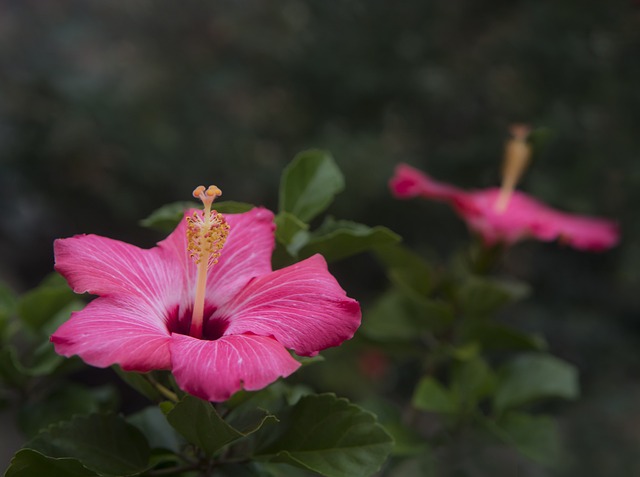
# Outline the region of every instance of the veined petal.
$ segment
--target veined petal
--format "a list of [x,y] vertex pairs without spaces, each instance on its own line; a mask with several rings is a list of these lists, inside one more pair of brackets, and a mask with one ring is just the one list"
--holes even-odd
[[58,328],[51,338],[57,353],[69,357],[77,354],[88,364],[98,367],[107,367],[118,363],[123,369],[142,372],[158,369],[169,369],[171,365],[169,347],[170,335],[163,322],[163,317],[156,316],[157,310],[141,304],[138,300],[127,297],[122,298],[100,297],[88,304],[83,310],[73,313],[70,319]]
[[[255,208],[250,211],[240,214],[224,214],[225,218],[230,227],[229,235],[223,248],[218,262],[209,271],[207,281],[207,296],[218,302],[226,301],[249,281],[253,277],[271,272],[271,255],[275,247],[273,213],[263,208]],[[196,267],[187,251],[186,222],[184,218],[175,230],[164,240],[157,245],[176,260],[177,266],[183,270],[182,274],[186,278],[185,289],[192,294],[195,287]],[[195,208],[186,212],[185,216],[192,214]],[[192,301],[194,296],[190,295],[188,301]]]
[[227,399],[234,393],[242,389],[249,390],[260,390],[280,377],[286,377],[295,371],[300,365],[286,350],[283,346],[272,338],[252,335],[242,335],[226,336],[214,341],[199,340],[186,335],[172,334],[171,341],[172,370],[178,384],[185,391],[206,400],[219,402]]
[[272,336],[286,347],[293,350],[300,355],[312,355],[323,349],[341,344],[343,341],[351,338],[360,324],[361,314],[358,302],[348,297],[332,275],[328,272],[326,262],[321,255],[317,255],[285,268],[257,278],[247,284],[241,292],[217,311],[217,315],[228,319],[230,324],[224,335],[242,334],[249,332],[264,336]]
[[134,296],[150,304],[158,304],[166,301],[168,292],[175,288],[176,280],[180,280],[180,270],[171,266],[171,262],[164,259],[157,248],[146,250],[120,241],[94,235],[80,235],[54,241],[55,269],[63,275],[76,293],[89,293],[103,296],[114,295],[125,295]]

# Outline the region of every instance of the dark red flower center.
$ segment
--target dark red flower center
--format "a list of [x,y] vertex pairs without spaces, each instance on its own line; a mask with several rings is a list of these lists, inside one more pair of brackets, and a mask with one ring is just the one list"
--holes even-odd
[[[213,305],[205,303],[203,318],[203,327],[201,339],[208,340],[216,340],[222,337],[228,327],[229,323],[228,319],[216,315],[217,307]],[[169,311],[167,319],[167,327],[170,332],[190,336],[190,331],[193,308],[192,304],[186,308],[181,308],[178,304]]]

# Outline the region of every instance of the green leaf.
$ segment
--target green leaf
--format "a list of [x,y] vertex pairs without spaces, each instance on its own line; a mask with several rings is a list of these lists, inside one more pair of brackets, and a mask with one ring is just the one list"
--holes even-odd
[[426,296],[431,290],[433,273],[429,264],[421,257],[401,244],[395,244],[376,248],[376,257],[386,268],[390,279],[399,287],[410,290],[421,296]]
[[457,299],[462,310],[466,313],[472,316],[484,316],[490,314],[508,303],[522,299],[529,293],[529,289],[527,285],[517,282],[473,276],[469,276],[457,290]]
[[337,477],[366,476],[375,473],[386,459],[392,449],[392,439],[376,421],[375,416],[344,399],[340,399],[331,394],[303,396],[291,410],[287,420],[289,427],[268,447],[258,452],[258,457],[266,458],[273,462],[282,462],[315,472],[328,477]]
[[235,201],[221,201],[214,203],[213,207],[217,212],[225,214],[237,214],[247,212],[257,207],[253,204]]
[[554,397],[568,399],[575,399],[579,396],[578,371],[573,365],[549,355],[543,354],[525,354],[519,356],[505,366],[501,372],[494,400],[494,407],[499,412],[528,403],[535,400]]
[[[183,217],[186,210],[193,208],[198,209],[202,208],[202,204],[192,201],[178,201],[163,206],[155,210],[146,218],[141,220],[139,224],[144,227],[149,228],[163,232],[169,232],[173,231]],[[233,201],[221,201],[214,204],[213,209],[221,213],[241,213],[252,209],[255,205]]]
[[416,455],[420,455],[428,451],[428,445],[425,439],[412,428],[407,426],[404,422],[402,408],[388,401],[376,396],[370,396],[365,401],[359,404],[364,408],[372,412],[376,415],[379,422],[392,437],[394,441],[394,446],[391,455],[404,457]]
[[413,316],[417,313],[415,304],[410,301],[395,290],[389,290],[382,295],[371,308],[367,309],[363,315],[363,323],[360,329],[361,332],[374,340],[383,342],[400,340],[405,341],[413,341],[416,337],[417,327],[413,320]]
[[339,260],[374,248],[396,243],[401,240],[399,236],[387,228],[380,226],[372,227],[349,221],[336,221],[329,218],[318,230],[313,232],[297,254],[300,259],[306,258],[317,253],[322,254],[328,262]]
[[226,464],[216,465],[214,477],[276,477],[280,476],[285,477],[309,477],[309,474],[299,474],[297,469],[289,466],[287,470],[293,470],[294,474],[287,473],[281,474],[273,472],[265,468],[264,463],[256,462],[246,462],[248,463],[234,464]]
[[496,377],[492,370],[482,358],[476,356],[468,360],[456,364],[453,369],[451,383],[451,391],[460,408],[469,411],[475,408],[478,402],[492,393],[496,384]]
[[456,412],[457,406],[455,396],[439,382],[434,378],[430,376],[426,376],[421,379],[415,391],[412,399],[412,403],[415,408],[420,410],[441,413],[452,413]]
[[218,450],[230,443],[243,437],[243,434],[226,423],[218,414],[210,403],[192,396],[186,396],[167,413],[167,421],[183,436],[190,442],[211,456]]
[[184,441],[170,425],[160,408],[156,406],[150,406],[140,411],[127,417],[126,420],[140,430],[146,437],[152,449],[165,449],[177,454],[180,450]]
[[122,418],[111,413],[105,414],[93,414],[86,416],[77,416],[70,420],[53,425],[40,433],[25,446],[39,452],[48,457],[59,458],[69,457],[78,460],[86,467],[104,476],[126,476],[135,475],[147,469],[149,464],[150,450],[145,438],[136,428],[129,424]]
[[163,206],[157,209],[144,219],[140,220],[139,224],[144,227],[166,232],[172,231],[178,224],[183,217],[185,210],[192,208],[199,208],[201,204],[191,201],[178,201]]
[[63,458],[56,458],[48,457],[32,449],[22,449],[15,454],[8,469],[3,477],[89,477],[99,476],[96,473],[86,468],[77,459]]
[[76,296],[63,279],[57,274],[53,274],[36,288],[22,295],[19,300],[17,310],[19,316],[25,324],[35,331],[39,331],[65,307],[75,300]]
[[130,386],[148,399],[155,402],[160,402],[166,398],[140,373],[123,371],[119,366],[115,365],[111,367],[118,375],[118,376]]
[[262,413],[259,419],[252,422],[243,430],[236,429],[222,419],[210,403],[192,396],[186,396],[167,413],[167,420],[177,431],[189,441],[204,451],[210,456],[223,447],[256,431],[268,420],[273,420],[274,416],[267,413]]
[[2,381],[12,387],[19,388],[23,387],[29,378],[20,370],[16,355],[18,355],[14,345],[8,345],[0,348],[0,377]]
[[520,453],[533,460],[547,466],[552,466],[558,463],[562,448],[559,430],[556,422],[553,418],[546,416],[536,416],[512,412],[507,414],[498,422],[494,431],[504,442],[516,448]]
[[454,318],[453,311],[447,303],[420,297],[415,295],[407,296],[392,288],[383,294],[373,306],[365,311],[361,332],[372,339],[383,342],[394,341],[415,341],[421,331],[428,330],[438,330],[450,324]]
[[55,423],[70,419],[75,415],[87,414],[113,408],[117,401],[117,395],[114,388],[107,386],[96,388],[89,388],[77,384],[67,383],[66,385],[55,390],[41,400],[33,401],[27,401],[20,409],[18,416],[21,430],[29,437],[33,437],[41,430]]
[[[443,474],[439,473],[437,464],[438,459],[434,451],[426,445],[424,451],[417,457],[404,460],[391,468],[389,472],[385,472],[385,477],[442,477]],[[461,477],[468,474],[456,474]]]
[[227,422],[237,429],[243,429],[247,428],[247,424],[248,416],[255,416],[257,411],[264,416],[264,411],[273,415],[277,415],[286,408],[297,403],[301,397],[310,394],[309,388],[302,385],[291,386],[281,381],[277,381],[259,391],[248,391],[242,390],[236,393],[225,403],[231,410],[226,419]]
[[286,212],[281,212],[275,217],[276,229],[276,237],[279,242],[286,246],[291,245],[295,238],[301,234],[306,236],[305,232],[308,230],[309,226],[290,213]]
[[298,154],[290,164],[284,169],[280,185],[279,210],[292,213],[303,222],[309,222],[327,207],[333,200],[334,196],[344,188],[344,181],[343,176],[332,157],[328,152],[317,150],[310,150]]
[[474,321],[464,331],[464,339],[477,342],[486,350],[503,350],[526,351],[542,351],[546,349],[546,342],[543,336],[535,334],[528,334],[507,326],[497,323],[481,321]]
[[[42,336],[46,337],[46,343],[50,342],[49,338],[62,324],[68,320],[73,312],[81,310],[86,306],[86,302],[80,299],[75,295],[74,299],[57,311],[43,326],[39,331]],[[66,284],[65,287],[69,288]]]

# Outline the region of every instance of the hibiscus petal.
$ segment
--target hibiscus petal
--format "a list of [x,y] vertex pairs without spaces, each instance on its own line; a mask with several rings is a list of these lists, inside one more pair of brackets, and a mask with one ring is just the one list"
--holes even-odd
[[221,307],[215,314],[231,322],[224,335],[242,334],[248,332],[264,336],[271,336],[288,348],[293,349],[298,355],[312,355],[325,348],[339,345],[345,340],[351,338],[360,324],[361,314],[358,302],[348,297],[332,275],[328,272],[326,262],[321,255],[316,255],[301,262],[253,280],[230,302]]
[[575,216],[563,213],[558,213],[553,224],[557,231],[557,236],[561,242],[565,242],[576,249],[597,252],[603,251],[613,247],[619,242],[619,227],[617,223],[604,219],[581,216]]
[[410,198],[418,196],[440,200],[452,200],[462,196],[466,195],[466,192],[451,185],[441,182],[435,180],[426,174],[406,164],[400,164],[396,167],[394,176],[390,180],[389,185],[392,192],[397,198]]
[[68,321],[61,325],[51,338],[57,353],[69,357],[77,354],[88,364],[98,367],[107,367],[117,363],[125,370],[145,372],[157,369],[170,369],[169,341],[170,335],[163,323],[162,317],[155,316],[155,310],[141,304],[137,299],[96,298],[81,311],[73,313]]
[[272,338],[250,335],[225,336],[215,341],[199,340],[186,335],[172,334],[171,341],[172,370],[177,383],[186,392],[206,400],[219,402],[227,399],[234,393],[242,389],[251,391],[261,389],[281,377],[286,377],[295,371],[300,365],[286,350],[283,346]]
[[[273,220],[273,213],[263,208],[255,208],[250,211],[240,214],[228,214],[224,215],[230,227],[229,235],[221,253],[218,263],[209,270],[207,282],[207,296],[217,303],[226,301],[240,289],[253,277],[271,272],[271,257],[275,244],[273,231],[275,227]],[[192,302],[195,286],[196,268],[187,251],[186,224],[184,218],[178,226],[159,246],[176,259],[186,278],[185,288],[191,292],[188,302]],[[185,216],[194,213],[193,209],[186,212]]]
[[158,249],[145,250],[120,241],[94,235],[80,235],[65,239],[59,239],[54,242],[55,269],[65,277],[76,293],[87,292],[101,296],[124,294],[134,296],[155,306],[170,299],[166,294],[175,288],[176,280],[180,280],[180,270],[171,266],[171,262],[164,259]]
[[612,247],[617,243],[619,236],[617,225],[609,220],[560,212],[521,192],[514,193],[506,209],[502,212],[495,210],[495,204],[499,195],[499,189],[490,189],[469,194],[466,206],[456,203],[456,208],[461,216],[465,218],[470,227],[482,236],[489,245],[498,242],[513,243],[530,235],[544,242],[559,239],[577,249],[593,251],[601,251]]

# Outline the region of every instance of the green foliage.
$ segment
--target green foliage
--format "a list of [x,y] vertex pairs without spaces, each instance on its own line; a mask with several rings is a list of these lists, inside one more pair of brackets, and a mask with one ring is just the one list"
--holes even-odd
[[138,412],[127,417],[126,419],[128,423],[134,426],[143,433],[147,440],[151,449],[161,449],[170,451],[176,454],[179,453],[184,442],[182,438],[168,422],[160,408],[156,406],[150,406]]
[[267,421],[274,420],[274,416],[265,412],[252,426],[241,431],[233,427],[223,420],[210,403],[191,396],[186,396],[167,413],[167,420],[180,434],[210,456],[228,444],[247,436],[259,430]]
[[411,290],[421,296],[425,296],[430,293],[432,286],[433,272],[429,264],[417,254],[411,251],[402,245],[397,244],[393,245],[381,246],[376,248],[376,256],[381,263],[385,266],[390,279],[395,284],[401,289],[406,290]]
[[302,397],[292,408],[288,417],[291,426],[266,448],[260,449],[258,455],[271,461],[285,463],[316,472],[328,477],[349,477],[355,475],[370,475],[378,470],[392,449],[392,439],[376,421],[375,416],[350,403],[331,394],[322,395]]
[[186,210],[193,208],[198,208],[201,206],[197,202],[191,201],[179,201],[164,205],[152,212],[149,216],[144,219],[140,220],[139,224],[144,227],[158,230],[164,232],[169,232],[173,230],[182,218]]
[[276,227],[276,237],[279,242],[285,245],[288,245],[288,251],[293,256],[297,255],[297,250],[307,239],[305,232],[309,229],[309,225],[305,223],[289,212],[281,212],[275,217]]
[[480,344],[482,348],[489,351],[503,350],[521,351],[544,351],[547,346],[543,337],[537,334],[530,334],[522,332],[518,330],[495,322],[479,321],[473,321],[461,331],[465,340],[476,342]]
[[454,316],[451,306],[445,302],[438,300],[420,297],[413,294],[409,297],[396,289],[392,289],[385,292],[370,309],[366,310],[364,321],[360,331],[374,340],[384,342],[399,341],[415,341],[420,339],[422,334],[444,329],[452,323]]
[[[173,231],[183,217],[186,210],[194,208],[201,209],[202,205],[196,202],[190,201],[179,201],[162,206],[154,211],[147,217],[139,222],[141,226],[167,233]],[[246,212],[255,207],[251,204],[233,201],[221,201],[216,203],[213,207],[217,212],[230,214]]]
[[115,365],[112,368],[118,375],[121,379],[138,392],[152,401],[159,402],[165,399],[161,392],[150,382],[150,380],[140,373],[123,371],[119,366]]
[[70,383],[63,386],[59,386],[46,396],[46,400],[27,400],[19,410],[18,420],[21,429],[26,437],[33,437],[41,430],[55,423],[71,419],[74,415],[85,415],[101,411],[111,410],[117,407],[119,398],[114,387],[110,386],[91,388],[74,383]]
[[471,316],[487,316],[495,312],[504,305],[524,298],[529,292],[529,288],[525,285],[515,282],[469,275],[456,291],[456,295],[458,303],[463,312]]
[[576,399],[579,394],[579,390],[577,370],[573,365],[549,355],[543,354],[523,354],[506,364],[500,373],[494,400],[494,407],[499,412],[537,400],[545,398],[553,398]]
[[391,455],[399,457],[406,457],[416,455],[421,455],[429,451],[429,446],[425,439],[406,422],[403,419],[403,412],[407,411],[396,404],[378,395],[367,396],[364,402],[358,403],[364,408],[374,413],[377,417],[378,421],[393,438],[394,444]]
[[306,258],[320,252],[329,262],[343,259],[356,254],[398,242],[400,237],[387,228],[380,226],[371,227],[350,221],[326,218],[320,227],[311,231],[308,223],[327,208],[333,200],[334,196],[344,188],[344,180],[342,174],[332,157],[326,152],[313,150],[298,154],[283,172],[280,187],[280,211],[276,218],[276,238],[291,260],[287,260],[276,250],[277,261],[285,263]]
[[76,299],[76,296],[61,276],[55,273],[44,280],[42,284],[36,288],[22,295],[18,301],[17,312],[19,316],[28,327],[35,331],[41,330],[55,315]]
[[284,170],[281,179],[279,201],[279,209],[283,212],[288,212],[299,218],[303,222],[309,222],[321,212],[332,202],[335,195],[344,189],[344,179],[342,174],[332,157],[328,152],[317,150],[311,150],[299,153]]
[[413,395],[412,403],[415,408],[420,410],[448,414],[454,413],[457,409],[455,400],[455,396],[432,376],[426,376],[420,380]]
[[322,226],[309,235],[306,242],[302,245],[296,255],[301,259],[306,258],[316,253],[322,254],[329,262],[338,260],[375,248],[400,241],[400,237],[385,227],[380,226],[372,227],[348,221],[327,219]]
[[51,426],[39,434],[27,444],[25,448],[34,450],[48,457],[59,458],[71,457],[98,474],[106,476],[120,477],[138,474],[149,467],[150,449],[144,436],[134,427],[129,424],[122,418],[112,413],[106,414],[92,414],[85,416],[77,416],[69,421],[65,421]]
[[493,430],[504,442],[514,447],[524,455],[547,466],[552,466],[558,463],[562,450],[559,430],[556,421],[548,416],[535,416],[528,414],[509,412],[500,419]]
[[496,383],[496,376],[485,360],[478,356],[475,356],[470,359],[455,363],[453,367],[451,382],[451,391],[454,402],[456,402],[459,410],[466,413],[474,412],[482,399],[489,396],[494,392]]
[[16,453],[11,462],[9,467],[3,477],[36,477],[40,476],[53,477],[92,477],[100,475],[83,466],[77,459],[48,457],[32,449],[22,449]]

